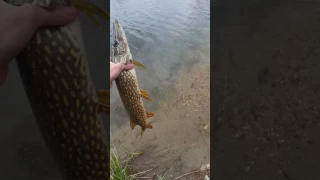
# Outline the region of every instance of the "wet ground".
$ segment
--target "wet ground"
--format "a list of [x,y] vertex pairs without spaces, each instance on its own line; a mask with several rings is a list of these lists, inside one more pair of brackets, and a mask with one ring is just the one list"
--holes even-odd
[[[169,179],[194,171],[199,170],[202,164],[210,164],[210,81],[207,80],[210,78],[210,70],[209,63],[200,62],[190,66],[183,67],[178,73],[179,74],[173,90],[168,90],[163,92],[163,99],[159,101],[159,108],[155,111],[156,117],[146,120],[153,125],[153,129],[147,129],[141,138],[141,128],[137,126],[132,132],[129,123],[112,135],[113,139],[112,144],[120,150],[122,146],[131,151],[143,152],[143,155],[139,156],[132,165],[138,172],[152,168],[156,169],[144,176],[151,177],[155,174],[160,175],[164,175],[167,171]],[[192,177],[201,177],[206,173],[202,172],[198,172],[182,178],[190,179]],[[192,76],[188,76],[191,72]]]
[[[141,138],[141,129],[138,125],[132,132],[129,123],[129,119],[123,106],[115,86],[111,90],[111,114],[110,121],[112,145],[117,147],[120,152],[123,145],[130,151],[140,151],[144,153],[137,158],[133,165],[138,172],[152,168],[157,168],[145,175],[152,178],[154,174],[161,175],[168,171],[169,179],[200,169],[201,165],[210,163],[210,53],[210,33],[209,11],[210,1],[202,0],[196,1],[192,0],[164,1],[146,0],[138,1],[131,0],[127,1],[115,1],[110,2],[112,20],[118,19],[125,31],[133,58],[147,66],[147,70],[136,70],[140,88],[148,91],[153,102],[143,101],[147,111],[153,112],[157,115],[147,120],[152,125],[154,129],[147,129]],[[181,177],[181,179],[189,179],[193,177],[201,178],[205,173],[201,172]]]
[[242,1],[221,1],[214,4],[214,16],[216,20],[216,27],[213,31],[218,40],[213,48],[217,61],[212,62],[213,67],[212,78],[213,86],[212,90],[213,100],[212,105],[214,109],[212,115],[214,120],[213,125],[215,130],[213,134],[213,151],[212,174],[214,179],[224,180],[244,179],[248,180],[255,179],[277,179],[282,180],[306,179],[318,179],[319,159],[318,153],[320,149],[319,139],[320,135],[320,104],[316,101],[320,95],[319,89],[320,65],[319,61],[320,55],[319,11],[320,1],[252,1],[244,0]]

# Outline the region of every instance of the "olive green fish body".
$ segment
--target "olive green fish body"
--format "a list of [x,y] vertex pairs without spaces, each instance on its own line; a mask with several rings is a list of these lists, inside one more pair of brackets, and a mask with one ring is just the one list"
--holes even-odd
[[146,122],[147,117],[147,113],[144,107],[141,97],[140,90],[138,86],[136,77],[129,71],[124,71],[117,77],[116,82],[117,88],[123,104],[126,110],[131,121],[135,124],[136,124],[140,125],[143,131],[149,126]]
[[46,144],[60,169],[65,180],[94,180],[99,179],[103,180],[109,178],[109,148],[107,144],[105,131],[98,113],[99,104],[97,95],[92,83],[87,66],[86,56],[84,48],[79,19],[69,25],[57,28],[43,28],[39,30],[31,40],[29,44],[17,58],[18,66],[22,80],[34,114]]
[[[147,118],[154,116],[154,114],[146,111],[143,104],[141,91],[139,87],[137,78],[135,68],[128,71],[122,71],[115,81],[116,81],[117,88],[123,104],[127,112],[130,119],[130,125],[132,129],[137,125],[141,126],[143,133],[146,128],[152,129],[152,126],[146,122]],[[115,20],[114,25],[113,39],[111,60],[113,63],[117,63],[128,64],[132,59],[132,58],[125,34],[118,20]]]

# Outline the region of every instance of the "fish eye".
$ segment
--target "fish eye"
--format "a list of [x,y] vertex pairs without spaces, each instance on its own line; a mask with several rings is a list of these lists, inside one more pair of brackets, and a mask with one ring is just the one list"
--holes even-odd
[[116,39],[113,45],[115,47],[117,47],[119,43]]

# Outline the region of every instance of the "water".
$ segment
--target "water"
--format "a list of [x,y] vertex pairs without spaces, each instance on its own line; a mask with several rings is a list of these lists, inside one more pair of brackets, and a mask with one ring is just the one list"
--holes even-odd
[[[156,116],[146,120],[153,125],[153,129],[147,129],[141,139],[140,133],[142,129],[138,126],[132,131],[129,125],[129,119],[122,104],[115,85],[111,90],[111,115],[110,119],[111,139],[116,147],[124,146],[132,151],[137,150],[143,151],[144,155],[137,159],[138,163],[134,167],[140,169],[151,167],[159,167],[156,173],[160,174],[172,167],[172,163],[178,163],[175,170],[169,173],[172,177],[181,173],[200,168],[201,164],[209,162],[209,131],[202,127],[210,126],[209,117],[209,100],[210,32],[210,0],[178,0],[174,1],[168,0],[159,1],[155,0],[143,0],[139,1],[131,0],[124,1],[118,0],[110,0],[111,24],[116,18],[120,22],[125,32],[133,58],[147,66],[147,70],[136,70],[140,88],[148,91],[153,102],[143,101],[147,111],[154,112]],[[110,28],[110,40],[113,32]]]
[[[162,1],[148,0],[136,1],[132,0],[126,1],[118,1],[114,0],[110,1],[111,23],[116,17],[122,25],[126,35],[133,58],[144,64],[149,69],[145,71],[137,71],[140,89],[146,89],[149,91],[155,90],[156,92],[151,94],[153,98],[161,98],[157,92],[160,90],[172,87],[175,81],[179,68],[186,64],[185,59],[187,53],[193,53],[201,51],[208,59],[202,59],[209,62],[210,36],[210,22],[209,1],[202,0],[172,1],[168,0]],[[116,107],[119,100],[116,89],[114,87],[111,92],[111,107]],[[116,113],[112,113],[112,123],[115,122],[119,124],[128,123],[127,119],[120,117]],[[110,40],[112,36],[112,27],[111,25],[110,36]],[[152,105],[154,105],[158,102],[153,102]]]
[[[210,158],[209,149],[209,132],[204,127],[209,125],[209,68],[209,52],[210,48],[209,41],[210,37],[209,30],[209,0],[182,0],[174,1],[164,0],[160,2],[155,0],[129,1],[110,1],[111,9],[111,22],[116,17],[123,26],[128,39],[133,57],[143,63],[149,70],[137,71],[140,86],[149,92],[153,102],[145,102],[146,109],[156,113],[155,117],[148,120],[155,128],[146,130],[143,139],[139,139],[140,132],[138,127],[132,132],[129,128],[129,120],[120,101],[115,86],[111,91],[111,124],[112,138],[116,140],[132,150],[142,150],[145,154],[136,160],[142,165],[135,167],[143,169],[152,166],[163,164],[158,170],[157,174],[161,174],[172,167],[177,174],[171,173],[178,176],[185,172],[200,168],[201,164],[208,163]],[[0,89],[0,120],[1,166],[0,177],[13,180],[24,179],[60,179],[55,165],[44,144],[19,77],[15,62],[10,64],[10,70],[8,80]],[[82,16],[83,24],[84,39],[89,62],[90,71],[95,86],[99,89],[108,87],[108,80],[103,76],[107,73],[108,61],[107,44],[108,38],[106,31],[98,31],[87,18]],[[186,105],[188,100],[195,102],[194,106],[200,106],[201,110],[194,111],[197,107],[190,108]],[[91,0],[106,9],[106,3],[102,0]]]

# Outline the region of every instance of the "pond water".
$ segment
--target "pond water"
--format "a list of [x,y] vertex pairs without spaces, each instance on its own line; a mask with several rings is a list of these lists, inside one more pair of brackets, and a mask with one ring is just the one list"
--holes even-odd
[[174,1],[168,0],[159,1],[153,0],[143,0],[139,1],[131,0],[124,1],[120,0],[110,0],[110,6],[111,19],[110,36],[111,40],[113,30],[112,24],[116,18],[121,24],[125,32],[133,58],[146,66],[148,70],[136,70],[140,88],[148,91],[152,102],[144,101],[145,110],[156,113],[155,117],[146,120],[154,127],[145,131],[143,137],[140,136],[141,130],[138,125],[132,132],[129,123],[129,119],[120,99],[116,86],[111,89],[111,109],[110,124],[112,144],[117,147],[125,147],[133,151],[138,150],[144,152],[144,155],[138,158],[135,167],[142,170],[151,166],[158,167],[158,174],[164,173],[170,169],[170,178],[189,171],[199,169],[202,164],[209,163],[210,155],[209,149],[210,105],[210,85],[210,0],[178,0]]
[[[173,1],[165,0],[161,1],[149,0],[133,1],[111,0],[110,4],[111,16],[111,22],[116,18],[120,21],[125,31],[133,57],[144,64],[149,70],[137,71],[140,88],[147,90],[153,102],[145,102],[146,110],[153,112],[157,115],[147,120],[154,126],[153,130],[147,129],[142,139],[140,135],[140,130],[138,126],[132,131],[129,127],[129,120],[121,102],[115,86],[111,91],[111,137],[115,146],[121,145],[133,150],[140,150],[145,153],[138,158],[136,168],[143,170],[151,166],[158,167],[156,174],[162,174],[168,170],[170,177],[175,177],[187,172],[199,169],[202,164],[210,163],[209,141],[210,137],[210,118],[209,114],[210,104],[209,72],[210,60],[210,14],[209,10],[210,0],[181,0]],[[13,180],[18,179],[61,179],[57,172],[56,167],[44,144],[22,85],[15,62],[10,64],[10,71],[7,82],[0,89],[0,120],[1,166],[0,177]],[[88,58],[90,71],[95,86],[99,89],[108,87],[108,81],[105,77],[108,65],[108,54],[105,50],[108,40],[107,31],[98,31],[86,17],[82,16],[84,40]],[[91,0],[97,4],[107,9],[107,2],[100,0]],[[112,35],[110,30],[109,39]]]

